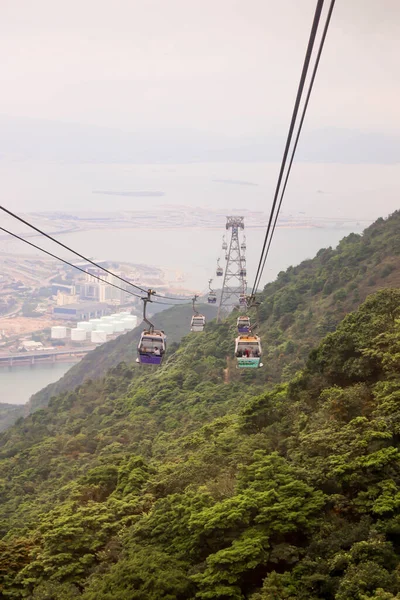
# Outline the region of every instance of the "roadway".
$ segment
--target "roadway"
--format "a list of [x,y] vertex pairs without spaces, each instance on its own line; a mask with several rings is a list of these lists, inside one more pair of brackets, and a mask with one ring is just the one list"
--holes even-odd
[[86,354],[94,349],[96,345],[82,347],[72,348],[66,350],[44,351],[30,351],[15,353],[0,353],[0,362],[5,362],[32,359],[48,358],[58,356],[77,355]]

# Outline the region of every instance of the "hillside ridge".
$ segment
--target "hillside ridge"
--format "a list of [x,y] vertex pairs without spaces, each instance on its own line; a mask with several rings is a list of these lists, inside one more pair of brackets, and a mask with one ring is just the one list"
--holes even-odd
[[[400,244],[398,232],[400,228],[400,212],[396,211],[386,219],[380,218],[364,231],[362,235],[352,233],[341,240],[336,249],[329,248],[321,249],[314,258],[305,261],[280,273],[275,281],[267,284],[261,293],[260,323],[259,330],[267,358],[264,362],[264,382],[269,385],[291,379],[298,369],[303,368],[309,352],[328,333],[332,331],[348,312],[354,310],[372,293],[382,288],[400,287]],[[51,397],[82,384],[85,380],[104,376],[108,369],[115,367],[119,362],[132,363],[136,357],[136,347],[141,329],[140,325],[135,330],[101,346],[68,371],[61,379],[33,395],[27,407],[16,409],[6,415],[2,424],[0,415],[0,430],[7,427],[17,418],[48,404]],[[167,332],[169,343],[179,342],[188,331],[191,312],[190,305],[169,308],[156,316],[159,326]],[[202,304],[201,308],[208,321],[215,316],[215,307]]]
[[400,592],[400,550],[397,537],[400,488],[400,413],[398,407],[400,388],[400,291],[383,289],[367,299],[356,312],[350,314],[311,353],[305,368],[290,381],[266,391],[261,370],[227,384],[222,379],[235,327],[229,322],[209,325],[208,332],[186,337],[158,371],[133,375],[133,368],[119,363],[103,380],[89,380],[72,392],[63,393],[0,436],[1,527],[0,592],[4,597],[95,600],[128,599],[155,600],[164,598],[186,600],[211,598],[264,600],[287,599],[313,600],[394,599]]

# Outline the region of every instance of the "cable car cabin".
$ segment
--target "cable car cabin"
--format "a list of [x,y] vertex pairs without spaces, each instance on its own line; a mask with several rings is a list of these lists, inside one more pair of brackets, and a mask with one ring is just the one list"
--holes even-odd
[[238,332],[241,333],[249,333],[251,325],[250,320],[250,318],[246,316],[239,316],[237,320],[237,324]]
[[161,364],[166,348],[166,336],[162,331],[154,330],[152,331],[143,331],[140,340],[138,347],[138,357],[135,361],[143,364],[150,364],[157,365]]
[[240,276],[242,277],[246,277],[247,273],[247,271],[245,267],[241,267],[240,272]]
[[221,276],[223,275],[223,271],[222,267],[217,267],[216,271],[216,275],[220,277]]
[[202,332],[204,329],[206,321],[205,317],[202,315],[194,315],[191,320],[191,331],[194,332]]
[[217,302],[217,298],[215,293],[211,292],[210,292],[208,296],[208,303],[211,304],[215,304]]
[[228,246],[226,241],[225,240],[222,244],[222,248],[223,250],[227,250]]
[[246,242],[242,242],[240,248],[241,246],[241,250],[244,251],[246,250]]
[[242,306],[246,307],[247,306],[247,302],[246,295],[242,294],[239,297],[239,302],[240,306]]
[[237,368],[255,368],[262,367],[261,358],[262,351],[261,347],[260,338],[257,336],[245,334],[237,336],[235,343],[235,355],[237,359]]

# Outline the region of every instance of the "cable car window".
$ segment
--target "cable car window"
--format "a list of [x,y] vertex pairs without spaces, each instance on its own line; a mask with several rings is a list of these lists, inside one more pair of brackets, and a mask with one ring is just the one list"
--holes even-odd
[[163,340],[160,338],[144,337],[142,341],[141,348],[139,348],[145,352],[148,352],[153,350],[157,348],[161,351],[164,349]]
[[257,342],[239,342],[238,345],[238,349],[249,348],[254,349],[258,349],[259,347],[259,343]]

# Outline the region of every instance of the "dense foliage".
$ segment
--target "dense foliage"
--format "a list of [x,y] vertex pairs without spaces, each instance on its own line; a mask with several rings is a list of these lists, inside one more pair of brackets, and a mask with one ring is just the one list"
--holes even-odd
[[25,406],[11,404],[5,403],[0,403],[0,432],[5,430],[9,427],[14,424],[19,417],[24,416],[27,411]]
[[[0,599],[61,600],[194,600],[198,599],[243,600],[400,600],[400,293],[396,288],[399,217],[397,213],[386,221],[379,220],[361,236],[348,236],[335,251],[323,249],[316,258],[284,273],[265,288],[259,313],[266,367],[250,374],[235,369],[232,357],[235,315],[220,325],[208,323],[206,333],[186,335],[179,346],[173,343],[163,367],[140,369],[119,359],[135,352],[135,340],[127,335],[116,344],[96,350],[96,359],[86,360],[88,372],[76,371],[58,395],[44,400],[48,404],[0,435]],[[350,295],[337,294],[343,287],[343,276],[356,285]],[[369,296],[354,313],[348,311],[373,289],[382,288],[389,282],[393,283]],[[327,274],[331,284],[324,290],[321,281]],[[94,378],[111,365],[103,379]]]
[[[73,367],[57,382],[51,384],[32,396],[29,405],[30,412],[47,405],[51,397],[67,390],[71,390],[80,385],[87,379],[92,379],[103,376],[108,370],[122,362],[133,363],[137,355],[137,347],[142,329],[140,325],[132,331],[119,336],[114,340],[100,346],[85,356],[78,364]],[[193,313],[191,304],[183,304],[178,308],[172,307],[154,316],[155,326],[169,333],[167,337],[168,346],[173,345],[180,341],[186,333]],[[210,320],[216,317],[216,307],[211,305],[198,305],[199,310]]]
[[362,235],[352,233],[343,239],[335,249],[329,248],[321,249],[313,259],[306,260],[296,267],[290,267],[285,271],[280,273],[275,281],[267,285],[262,293],[263,303],[259,313],[263,323],[261,330],[264,342],[269,352],[269,360],[265,371],[267,380],[275,382],[287,381],[304,365],[309,353],[326,334],[333,331],[347,313],[354,310],[372,293],[383,288],[400,286],[400,239],[398,234],[400,227],[400,210],[396,212],[386,219],[379,219],[364,231]]
[[[18,418],[48,405],[50,398],[68,390],[73,390],[76,386],[80,385],[87,379],[92,379],[103,376],[111,368],[122,362],[133,363],[137,355],[137,346],[143,326],[139,326],[132,331],[119,336],[116,339],[103,344],[88,354],[78,363],[68,370],[66,374],[56,382],[50,384],[32,396],[26,406],[8,404],[13,399],[0,396],[0,432],[5,430],[16,422]],[[183,304],[178,307],[171,307],[153,317],[156,326],[168,332],[168,347],[172,346],[172,350],[187,332],[188,324],[192,315],[192,304]],[[216,307],[211,305],[204,305],[199,304],[198,308],[206,317],[208,321],[216,317]]]
[[[279,274],[277,280],[267,285],[262,294],[263,303],[260,310],[260,333],[263,339],[263,347],[268,353],[264,379],[266,383],[275,383],[289,380],[304,364],[310,351],[326,334],[335,329],[337,325],[348,312],[355,309],[371,293],[383,287],[395,287],[400,285],[400,263],[397,259],[400,249],[398,234],[400,223],[400,211],[385,219],[380,219],[366,229],[363,235],[351,234],[342,240],[336,249],[329,248],[320,250],[314,258],[306,261]],[[67,372],[58,382],[51,384],[33,396],[28,407],[29,412],[47,405],[51,397],[80,385],[87,379],[101,377],[111,368],[123,361],[129,364],[135,359],[137,343],[141,327],[88,354],[82,361]],[[186,332],[191,313],[190,304],[165,310],[155,316],[156,325],[168,332],[169,343],[179,342]],[[10,425],[21,412],[21,408],[13,407],[0,413],[0,431]],[[205,305],[200,309],[209,321],[215,316],[215,306]],[[6,402],[10,399],[0,399]]]
[[351,314],[312,352],[305,369],[288,382],[263,393],[262,372],[241,377],[228,366],[232,377],[226,377],[226,361],[234,331],[232,324],[210,325],[207,333],[187,336],[161,369],[132,378],[133,369],[124,363],[112,369],[103,380],[91,381],[50,401],[48,409],[39,410],[2,435],[0,447],[0,528],[1,532],[0,597],[62,600],[161,599],[344,600],[400,597],[400,446],[400,291],[384,290],[368,298],[358,311]]

